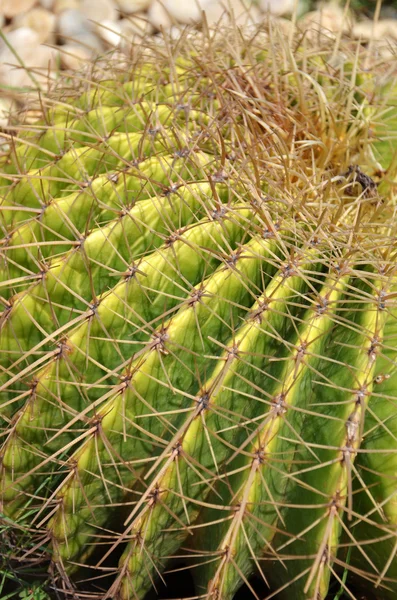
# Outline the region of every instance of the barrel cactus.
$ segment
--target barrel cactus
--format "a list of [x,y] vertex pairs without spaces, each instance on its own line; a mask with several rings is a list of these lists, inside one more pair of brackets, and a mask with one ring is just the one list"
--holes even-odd
[[2,246],[1,253],[1,455],[0,496],[3,572],[14,583],[27,580],[26,567],[47,574],[43,589],[50,598],[139,599],[156,589],[168,570],[189,569],[194,580],[194,597],[231,600],[242,585],[253,598],[259,598],[252,577],[264,583],[262,597],[318,600],[337,596],[356,598],[362,587],[374,598],[396,598],[397,342],[396,213],[397,65],[348,40],[310,39],[266,25],[253,35],[232,28],[216,33],[183,35],[178,41],[135,47],[129,61],[100,61],[41,96],[41,119],[29,124],[21,116],[3,136],[0,170]]

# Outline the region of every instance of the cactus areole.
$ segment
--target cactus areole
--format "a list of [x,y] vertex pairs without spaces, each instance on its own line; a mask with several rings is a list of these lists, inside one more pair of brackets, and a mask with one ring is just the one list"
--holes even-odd
[[397,60],[382,60],[374,46],[366,48],[348,39],[286,35],[269,23],[255,33],[234,29],[194,34],[187,30],[178,41],[137,46],[123,64],[107,56],[40,95],[40,120],[21,114],[2,135],[0,163],[1,228],[0,489],[1,553],[5,583],[25,591],[28,580],[47,598],[140,600],[149,592],[167,598],[167,572],[180,569],[191,574],[190,590],[179,589],[178,597],[231,600],[244,585],[245,597],[305,600],[356,598],[396,599],[397,591],[397,264],[396,260],[397,106]]

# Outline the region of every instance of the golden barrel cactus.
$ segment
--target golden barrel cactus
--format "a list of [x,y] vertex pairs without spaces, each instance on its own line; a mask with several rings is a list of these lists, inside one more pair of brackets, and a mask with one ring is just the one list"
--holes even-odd
[[104,58],[40,97],[41,119],[32,123],[20,116],[3,135],[0,175],[2,241],[0,271],[2,301],[0,379],[1,451],[0,496],[4,585],[31,586],[33,564],[33,592],[51,598],[140,599],[157,588],[167,570],[189,570],[194,579],[194,598],[231,600],[242,585],[247,596],[307,600],[358,596],[362,587],[374,598],[394,598],[397,591],[396,477],[397,461],[397,318],[396,291],[397,60],[384,61],[356,42],[284,34],[271,22],[252,34],[233,28],[205,34],[184,33],[178,41],[138,46],[124,63]]

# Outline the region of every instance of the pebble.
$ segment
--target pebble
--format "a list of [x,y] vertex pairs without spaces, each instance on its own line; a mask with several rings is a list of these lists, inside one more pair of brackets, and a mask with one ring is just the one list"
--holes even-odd
[[26,27],[31,29],[37,33],[40,44],[48,41],[55,42],[55,37],[50,35],[55,32],[56,26],[56,16],[48,10],[44,8],[37,7],[23,14],[17,15],[14,20],[13,25],[17,28]]
[[121,42],[121,38],[122,32],[120,22],[115,22],[111,20],[102,20],[98,25],[96,29],[102,40],[112,47],[117,47]]
[[307,13],[300,21],[301,30],[312,29],[317,33],[320,29],[327,33],[337,34],[340,31],[346,33],[351,30],[352,23],[349,13],[345,19],[344,11],[340,6],[332,4],[320,8],[321,9]]
[[36,2],[36,0],[3,0],[0,3],[0,7],[1,11],[6,18],[12,18],[19,14],[24,13],[32,9]]
[[260,0],[259,5],[261,10],[265,13],[269,11],[272,15],[277,16],[281,16],[294,11],[295,4],[295,0]]
[[[102,55],[102,57],[98,57],[95,62],[95,72],[97,76],[107,80],[109,76],[109,72],[115,73],[116,72],[120,74],[131,68],[131,65],[127,56],[125,52],[121,52],[119,49],[115,49],[115,50],[107,54]],[[87,66],[90,66],[89,62]]]
[[55,3],[55,0],[39,0],[39,5],[43,8],[50,11],[53,11]]
[[8,33],[7,38],[8,43],[14,48],[20,59],[27,69],[32,68],[34,72],[30,76],[28,71],[22,67],[15,55],[7,46],[4,42],[0,43],[0,83],[12,87],[31,87],[35,85],[33,79],[40,79],[36,73],[41,69],[45,73],[55,68],[58,51],[46,46],[40,45],[40,39],[38,33],[29,28],[23,27],[14,30]]
[[127,15],[140,12],[145,11],[151,6],[152,0],[116,0],[118,6],[121,12]]
[[149,9],[148,14],[149,20],[156,29],[164,28],[169,29],[172,25],[180,23],[183,24],[191,24],[200,23],[202,16],[202,11],[208,9],[215,0],[196,0],[189,2],[186,0],[154,0]]
[[9,152],[10,146],[10,140],[4,136],[1,136],[0,134],[0,156],[3,152],[5,153]]
[[[321,9],[307,13],[310,4],[309,0],[229,0],[0,0],[0,25],[27,66],[38,66],[44,73],[35,77],[46,82],[45,77],[53,76],[54,51],[39,45],[45,43],[57,46],[62,55],[61,66],[65,69],[78,69],[95,55],[100,55],[110,48],[120,53],[129,54],[133,43],[164,29],[173,39],[177,39],[188,24],[200,25],[204,10],[208,26],[213,27],[224,24],[229,20],[234,20],[237,26],[256,26],[270,13],[274,16],[273,25],[288,33],[294,26],[290,19],[279,17],[292,15],[297,5],[298,27],[310,37],[321,29],[328,37],[340,31],[351,33],[364,42],[374,38],[379,56],[397,56],[397,22],[397,7],[382,7],[380,21],[374,25],[370,20],[353,24],[351,17],[345,18],[341,2],[331,1],[321,5]],[[32,85],[31,77],[21,68],[6,66],[7,62],[16,65],[17,61],[0,40],[0,82],[6,81],[22,87]],[[162,36],[153,36],[153,41],[161,43]],[[109,53],[105,53],[103,58],[109,61]]]
[[120,20],[119,24],[121,29],[121,35],[122,37],[120,47],[123,48],[130,47],[132,39],[151,35],[153,32],[153,25],[149,22],[147,14],[142,12],[132,15],[127,18]]
[[381,40],[385,40],[387,38],[392,38],[397,39],[397,20],[391,19],[385,19],[374,24],[369,21],[360,22],[355,24],[353,28],[353,35],[357,38]]
[[151,4],[148,10],[148,20],[155,30],[160,30],[162,27],[165,31],[169,29],[173,26],[173,21],[168,11],[166,11],[162,3],[158,0],[154,0]]
[[213,0],[199,0],[189,3],[185,0],[165,0],[164,4],[172,17],[178,22],[184,24],[191,24],[200,22],[202,17],[202,11],[204,11],[213,4]]
[[101,41],[95,33],[94,30],[94,24],[90,23],[80,11],[75,9],[67,9],[60,13],[57,24],[59,36],[61,41],[75,45],[80,45],[93,51],[101,52],[103,48]]
[[91,54],[89,50],[81,46],[76,45],[69,43],[71,44],[65,44],[61,47],[60,51],[60,55],[61,65],[66,69],[75,70],[79,70],[85,64],[90,60]]
[[111,21],[116,21],[118,17],[118,12],[115,4],[110,0],[82,0],[80,8],[82,14],[88,19],[96,22]]
[[249,6],[248,2],[240,0],[230,0],[226,6],[226,9],[223,0],[218,0],[215,2],[211,2],[205,9],[206,19],[209,27],[226,22],[231,20],[231,11],[236,24],[240,26],[253,25],[260,22],[262,18],[262,14],[256,6]]
[[71,37],[76,34],[83,34],[91,32],[93,28],[81,11],[73,8],[68,8],[70,9],[63,10],[59,15],[57,24],[60,35],[68,37]]
[[54,0],[53,9],[54,14],[59,15],[64,11],[72,9],[79,10],[81,4],[80,4],[79,0]]
[[6,97],[2,97],[0,100],[0,128],[6,128],[9,122],[9,118],[10,114],[15,107],[15,102],[10,98]]
[[292,21],[286,18],[280,17],[273,19],[274,26],[285,36],[290,36],[295,28],[295,27]]

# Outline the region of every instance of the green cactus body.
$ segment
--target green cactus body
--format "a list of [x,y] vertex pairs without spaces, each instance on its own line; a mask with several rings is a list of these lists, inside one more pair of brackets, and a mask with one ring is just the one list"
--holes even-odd
[[[395,360],[394,343],[396,336],[396,316],[395,307],[386,299],[391,307],[383,330],[384,346],[376,361],[371,401],[367,408],[362,444],[356,458],[356,467],[364,474],[368,490],[363,486],[358,478],[355,483],[356,502],[352,516],[351,533],[357,541],[357,545],[352,554],[352,562],[354,566],[363,562],[364,557],[368,577],[376,587],[380,587],[383,597],[392,598],[395,593],[393,586],[395,575],[395,565],[394,560],[395,548],[394,531],[396,523],[395,476],[395,455],[396,415],[394,404],[397,389],[393,364]],[[362,513],[367,519],[365,528],[358,517]],[[395,283],[390,292],[392,297],[396,290]],[[381,588],[383,580],[385,588]],[[345,532],[345,537],[349,534]]]
[[[125,68],[91,66],[90,74],[66,80],[45,99],[42,118],[34,124],[20,126],[0,158],[0,224],[3,234],[0,259],[0,461],[0,551],[18,585],[26,588],[22,564],[32,559],[49,598],[142,600],[171,569],[190,569],[195,593],[178,591],[178,597],[232,600],[241,587],[254,598],[324,600],[360,597],[362,587],[374,599],[393,599],[397,593],[396,416],[397,325],[396,214],[396,91],[389,73],[397,74],[397,65],[375,63],[361,46],[328,44],[308,49],[304,36],[288,40],[273,28],[250,38],[234,29],[208,36],[203,33],[151,48],[142,44]],[[258,579],[269,591],[256,587]]]
[[[208,184],[195,184],[176,189],[171,195],[139,202],[124,215],[101,228],[95,228],[82,243],[55,259],[55,264],[43,273],[39,272],[36,277],[28,277],[28,282],[33,279],[26,291],[14,296],[6,312],[1,334],[3,347],[2,365],[8,369],[20,368],[21,361],[30,363],[36,358],[42,364],[35,354],[41,355],[44,344],[54,344],[49,334],[53,327],[54,315],[59,329],[65,332],[75,324],[86,319],[92,309],[92,300],[113,286],[116,277],[127,276],[134,267],[130,260],[139,261],[143,253],[161,244],[169,232],[194,222],[204,212],[204,199],[211,190]],[[20,356],[24,338],[30,351]],[[27,323],[23,323],[27,314],[35,316]],[[218,200],[224,191],[219,185]],[[53,307],[54,302],[57,306],[55,313]]]
[[[282,383],[274,386],[270,393],[269,409],[252,433],[249,447],[243,442],[250,455],[244,459],[242,473],[241,464],[233,487],[236,495],[232,498],[240,508],[223,529],[212,550],[217,549],[220,558],[199,571],[201,581],[209,582],[214,593],[218,588],[224,598],[232,597],[239,585],[238,572],[233,563],[237,563],[241,572],[249,574],[253,557],[259,555],[266,542],[270,550],[278,519],[283,521],[281,504],[285,496],[295,444],[302,444],[302,422],[308,409],[313,373],[320,368],[321,359],[330,341],[330,332],[332,328],[332,312],[337,306],[346,288],[346,276],[335,274],[333,278],[324,284],[319,296],[308,310],[308,316],[305,327],[300,330],[299,337],[291,347],[288,358],[283,366]],[[315,451],[311,450],[314,459],[318,460]],[[242,459],[235,461],[237,466]],[[203,544],[208,543],[204,537]]]
[[[220,254],[234,247],[234,236],[244,235],[247,231],[239,223],[237,218],[226,220],[224,226],[216,220],[193,226],[165,251],[161,248],[152,255],[152,260],[143,261],[136,275],[127,278],[127,283],[121,283],[121,287],[129,288],[129,295],[124,294],[118,285],[114,291],[114,298],[118,300],[119,294],[123,294],[125,301],[130,308],[135,289],[137,311],[144,311],[137,328],[147,319],[149,323],[163,314],[164,302],[171,308],[181,297],[185,290],[184,283],[186,279],[194,285],[219,262]],[[93,364],[90,370],[91,374],[98,362],[97,358],[104,358],[103,368],[99,370],[98,378],[111,371],[113,365],[109,361],[109,352],[103,356],[95,351],[96,341],[90,344],[92,334],[95,341],[95,331],[91,331],[90,317],[95,318],[97,309],[95,306],[83,320],[88,321],[86,334],[81,341],[81,329],[71,339],[71,349],[67,342],[63,342],[58,351],[50,353],[51,364],[36,376],[36,383],[32,391],[33,402],[26,404],[26,410],[20,414],[15,430],[15,436],[10,438],[10,448],[6,443],[3,461],[3,467],[20,472],[28,471],[35,464],[35,457],[31,450],[31,444],[41,446],[41,427],[44,423],[62,428],[67,415],[63,406],[53,406],[53,396],[59,394],[72,411],[80,411],[83,407],[85,393],[77,394],[75,381],[67,383],[64,390],[61,381],[67,382],[71,365],[67,355],[70,351],[77,356],[72,361],[76,369],[76,379],[88,358]],[[100,314],[98,321],[101,333],[108,336],[107,328]],[[103,308],[105,322],[113,312],[108,309],[109,301]],[[24,454],[23,448],[19,450],[22,441],[25,437],[30,449]],[[82,358],[81,349],[86,352],[82,365],[78,365],[78,360]],[[155,299],[148,298],[154,288],[157,292]],[[19,469],[14,461],[17,453]],[[117,358],[122,359],[123,355],[119,350]],[[32,314],[38,309],[32,308]],[[64,354],[66,359],[60,362]]]
[[[305,279],[299,272],[295,275],[294,271],[289,262],[283,266],[278,277],[273,278],[265,293],[252,308],[251,319],[227,344],[227,348],[212,377],[203,383],[201,394],[206,393],[205,402],[208,406],[208,418],[204,416],[207,412],[201,407],[199,395],[194,404],[195,419],[189,418],[175,437],[174,445],[179,438],[180,449],[174,447],[166,469],[161,469],[162,479],[156,478],[147,493],[160,493],[161,488],[173,490],[178,479],[181,483],[175,494],[168,492],[157,506],[147,505],[130,526],[137,532],[142,530],[148,532],[145,547],[154,554],[166,554],[174,550],[171,533],[163,540],[156,535],[154,524],[159,520],[165,528],[172,527],[171,519],[177,517],[182,526],[190,511],[198,511],[193,500],[206,498],[205,487],[209,491],[206,476],[215,470],[221,472],[223,463],[228,456],[227,450],[230,446],[238,448],[242,432],[234,423],[233,414],[243,413],[248,422],[255,421],[262,406],[253,400],[250,407],[244,407],[254,382],[258,388],[263,378],[262,369],[266,368],[264,358],[274,356],[276,346],[278,360],[267,366],[270,376],[278,377],[285,351],[281,353],[276,340],[270,334],[274,332],[285,338],[292,334],[292,320],[285,315],[286,300],[296,300],[297,308],[302,309],[298,300],[305,290]],[[135,588],[124,590],[125,598],[134,593],[141,593],[149,583],[142,575],[142,562],[145,558],[139,550],[139,542],[134,541],[126,552],[129,562],[128,572],[132,581],[138,581]],[[183,502],[181,496],[192,493],[192,487],[198,496],[192,498],[192,505]],[[264,397],[262,402],[266,407],[266,396],[270,395],[266,385],[262,384]],[[200,470],[191,472],[191,464],[200,464]],[[175,533],[176,546],[180,543],[181,531]],[[220,381],[225,392],[217,394]],[[213,437],[213,432],[221,431],[218,439]],[[240,355],[245,359],[238,361]]]
[[[141,462],[159,454],[158,438],[166,439],[172,435],[172,429],[179,426],[186,413],[190,419],[191,398],[198,393],[194,371],[198,368],[211,372],[216,356],[221,352],[223,344],[227,342],[233,323],[246,311],[252,296],[252,289],[260,289],[263,274],[261,268],[263,258],[269,251],[269,244],[256,242],[245,247],[239,260],[239,269],[237,277],[233,265],[224,264],[200,286],[192,289],[190,296],[175,315],[155,332],[151,346],[136,359],[140,367],[139,378],[132,376],[124,392],[107,402],[100,411],[101,431],[106,440],[117,453],[132,464]],[[68,483],[66,492],[62,491],[65,499],[59,514],[54,518],[53,527],[55,531],[69,521],[64,512],[76,504],[79,495],[81,505],[86,505],[88,500],[97,501],[99,491],[106,503],[106,489],[100,479],[90,476],[89,480],[93,481],[91,494],[84,483],[88,471],[102,474],[106,479],[114,477],[113,470],[105,466],[108,458],[106,445],[94,434],[79,454],[76,476]],[[143,386],[148,386],[148,373],[158,372],[156,384],[158,392],[153,392],[156,401],[149,409],[165,415],[161,422],[153,424],[160,427],[159,431],[150,426],[150,412],[146,419],[141,418],[140,398],[143,394]],[[129,486],[128,479],[135,481],[130,471],[123,473],[119,467],[117,476],[122,485],[107,491],[115,502]],[[137,423],[136,439],[126,439],[124,418],[120,418],[123,413],[131,424]],[[66,556],[70,554],[70,545],[65,544],[66,538],[64,531],[59,541],[59,551]],[[181,413],[173,416],[173,406],[183,406]],[[163,340],[165,350],[158,352],[156,343]],[[83,482],[85,492],[83,497],[80,491],[80,487]],[[88,528],[82,517],[80,527]],[[172,386],[167,394],[167,383]],[[84,515],[88,506],[79,514]],[[212,360],[206,355],[215,355]],[[86,468],[89,460],[90,468]]]

